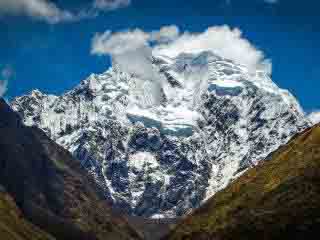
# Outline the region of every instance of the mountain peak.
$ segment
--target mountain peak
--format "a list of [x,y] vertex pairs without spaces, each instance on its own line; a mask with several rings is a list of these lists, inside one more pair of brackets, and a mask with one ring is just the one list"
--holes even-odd
[[33,90],[32,90],[30,94],[32,94],[30,95],[37,98],[45,96],[44,95],[40,90],[36,89],[35,89]]
[[134,215],[171,217],[181,215],[196,207],[250,167],[265,159],[270,153],[289,140],[291,136],[309,126],[310,124],[295,98],[272,82],[267,73],[259,71],[253,73],[243,66],[217,56],[211,52],[204,52],[199,54],[181,54],[175,58],[154,55],[150,61],[152,72],[145,73],[142,65],[137,74],[122,71],[120,66],[114,66],[103,74],[92,75],[71,91],[59,97],[46,96],[41,100],[34,101],[32,96],[25,98],[22,105],[21,97],[12,102],[13,108],[21,114],[26,124],[39,126],[55,141],[70,151],[95,178],[98,184],[105,189],[106,198]]

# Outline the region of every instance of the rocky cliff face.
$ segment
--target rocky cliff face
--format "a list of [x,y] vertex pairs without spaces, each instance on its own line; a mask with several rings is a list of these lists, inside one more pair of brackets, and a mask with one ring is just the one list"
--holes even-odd
[[51,140],[38,127],[25,127],[18,115],[0,97],[0,220],[0,239],[30,239],[34,240],[41,239],[61,239],[94,240],[109,239],[122,240],[141,239],[140,235],[128,224],[127,219],[118,213],[114,212],[104,198],[103,191],[97,187],[93,178],[81,167],[80,163],[73,159],[70,153]]
[[307,127],[309,123],[296,100],[288,91],[278,88],[263,71],[251,72],[245,67],[209,52],[198,54],[181,54],[174,59],[163,56],[154,56],[150,59],[157,74],[153,78],[125,73],[114,63],[113,67],[101,75],[93,74],[72,90],[60,96],[47,95],[35,90],[29,95],[16,98],[11,105],[20,114],[27,125],[34,125],[42,129],[55,141],[70,151],[95,178],[98,184],[105,189],[105,197],[131,214],[149,217],[170,217],[182,215],[196,207],[246,170],[267,157],[269,153],[288,141],[293,134]]

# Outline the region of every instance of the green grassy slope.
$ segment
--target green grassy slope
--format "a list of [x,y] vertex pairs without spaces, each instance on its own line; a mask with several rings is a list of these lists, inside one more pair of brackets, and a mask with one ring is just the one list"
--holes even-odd
[[296,135],[289,143],[270,155],[269,160],[248,171],[242,176],[216,195],[193,213],[185,218],[178,226],[166,239],[195,239],[199,240],[209,239],[222,240],[233,239],[237,240],[258,239],[318,239],[312,236],[320,233],[320,125],[316,125],[300,134]]

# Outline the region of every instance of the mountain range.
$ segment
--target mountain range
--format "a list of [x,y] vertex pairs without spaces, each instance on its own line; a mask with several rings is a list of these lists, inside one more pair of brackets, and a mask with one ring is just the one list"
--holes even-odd
[[[183,218],[173,230],[174,221],[167,224],[172,230],[165,236],[160,237],[169,230],[162,222],[154,223],[131,217],[132,226],[119,212],[112,211],[105,201],[103,194],[92,178],[68,152],[49,139],[41,130],[24,126],[20,118],[2,99],[0,105],[0,153],[0,238],[6,240],[26,240],[83,239],[87,240],[102,239],[200,239],[313,239],[319,232],[320,191],[319,187],[320,151],[320,125],[315,125],[297,134],[287,143],[272,153],[256,166],[251,168],[207,201],[202,206]],[[141,234],[136,231],[145,230],[148,234]]]
[[312,126],[296,100],[288,91],[279,88],[270,78],[267,73],[260,70],[253,71],[244,66],[207,51],[196,54],[181,54],[174,58],[161,55],[154,55],[147,60],[153,68],[148,71],[126,72],[114,58],[112,68],[101,74],[92,74],[73,89],[59,96],[45,94],[36,89],[27,95],[18,97],[11,102],[11,106],[21,117],[25,125],[41,128],[47,136],[72,154],[94,179],[102,191],[103,197],[115,207],[125,210],[127,214],[152,218],[172,218],[182,216],[199,207],[204,202],[248,170],[257,165],[297,133]]

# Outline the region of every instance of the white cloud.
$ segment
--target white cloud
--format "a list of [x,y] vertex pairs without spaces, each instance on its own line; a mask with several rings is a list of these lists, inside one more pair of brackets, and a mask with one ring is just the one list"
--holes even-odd
[[314,111],[316,112],[312,112],[311,115],[310,113],[308,117],[310,121],[314,124],[320,123],[320,111]]
[[167,43],[171,42],[179,37],[179,28],[174,25],[169,26],[165,26],[155,31],[149,32],[145,32],[140,29],[129,30],[112,33],[109,29],[103,33],[96,33],[92,40],[91,52],[92,54],[103,55],[107,54],[114,55],[118,55],[122,53],[134,50],[142,47],[143,46],[149,46],[149,42],[155,42],[158,44],[163,43]]
[[123,71],[132,74],[136,77],[135,83],[132,92],[133,101],[142,106],[152,106],[160,104],[161,96],[161,85],[164,78],[153,68],[152,62],[150,58],[152,54],[152,49],[147,46],[142,46],[139,48],[130,50],[117,55],[113,55],[113,63],[114,67],[118,67]]
[[211,51],[222,57],[226,58],[247,66],[251,70],[255,70],[260,69],[270,74],[272,70],[272,64],[270,60],[265,58],[264,53],[258,49],[242,36],[242,32],[237,28],[232,29],[228,26],[216,26],[210,27],[205,31],[201,33],[195,33],[185,32],[181,34],[177,26],[172,25],[170,26],[165,26],[157,30],[149,32],[145,32],[139,29],[125,31],[113,33],[110,30],[103,33],[97,33],[92,40],[91,54],[102,55],[108,54],[115,55],[137,49],[143,46],[150,46],[150,42],[154,42],[153,47],[153,53],[165,55],[171,57],[175,57],[181,53],[199,53],[203,51]]
[[254,70],[259,68],[269,72],[271,71],[271,64],[270,60],[266,60],[263,52],[254,47],[249,41],[242,36],[242,32],[237,28],[232,29],[228,26],[216,26],[210,27],[203,33],[192,33],[186,32],[174,41],[168,44],[159,46],[155,48],[155,52],[174,57],[182,53],[198,53],[204,51],[211,51],[222,57],[229,59],[247,66],[250,69]]
[[180,32],[179,28],[175,25],[171,25],[169,26],[165,26],[161,28],[157,31],[152,31],[150,34],[150,39],[151,41],[155,41],[160,43],[164,43],[169,42],[175,40],[179,37],[180,33]]
[[59,8],[57,5],[50,0],[0,0],[0,15],[27,16],[36,19],[44,21],[51,24],[54,24],[62,22],[71,22],[78,21],[82,19],[91,18],[98,16],[100,10],[106,11],[110,11],[115,10],[119,8],[129,6],[130,4],[130,0],[96,0],[92,3],[90,7],[86,9],[82,9],[77,12],[73,12]]
[[[91,53],[97,55],[104,55],[108,54],[112,56],[113,66],[120,69],[125,72],[132,74],[137,77],[135,82],[136,90],[133,90],[133,97],[137,104],[146,105],[155,105],[160,103],[161,94],[160,89],[161,89],[160,85],[163,77],[154,69],[151,61],[152,49],[149,44],[150,41],[156,41],[156,39],[151,39],[153,34],[145,32],[139,29],[131,30],[113,33],[110,30],[103,33],[97,33],[94,37],[92,41]],[[140,90],[144,88],[144,92]]]
[[9,79],[15,74],[13,68],[9,65],[6,66],[2,69],[1,74],[2,78],[9,80],[7,79]]
[[38,19],[46,21],[50,23],[57,23],[61,21],[70,21],[74,20],[75,16],[71,12],[58,8],[57,5],[47,0],[0,0],[0,13],[11,15],[24,15]]
[[146,33],[139,29],[134,29],[136,30],[113,33],[111,31],[107,31],[103,33],[96,33],[92,41],[92,45],[91,52],[92,54],[103,55],[107,54],[114,55],[118,55],[127,52],[132,51],[147,45],[147,42],[150,36]]
[[129,30],[113,33],[109,30],[103,33],[96,33],[92,40],[91,54],[98,55],[112,55],[113,63],[123,71],[136,75],[148,81],[153,81],[154,85],[161,80],[158,74],[154,70],[150,60],[152,53],[166,55],[170,57],[175,57],[181,53],[199,53],[203,51],[211,51],[221,56],[247,66],[250,69],[255,70],[259,69],[271,73],[272,64],[270,60],[264,58],[264,54],[253,46],[247,39],[243,38],[240,30],[236,28],[232,29],[227,26],[211,27],[202,33],[193,33],[185,32],[179,35],[179,28],[175,25],[162,27],[161,29],[149,32],[145,32],[140,29]]
[[139,29],[136,29],[131,31],[125,31],[114,33],[107,31],[103,33],[97,33],[94,37],[92,41],[92,45],[91,54],[102,55],[108,54],[112,56],[114,63],[124,71],[133,74],[145,77],[146,78],[153,79],[155,73],[151,70],[152,66],[150,59],[152,53],[152,49],[148,45],[149,34],[144,32]]
[[96,33],[92,40],[91,51],[92,54],[101,55],[109,54],[112,55],[117,55],[140,48],[144,46],[149,46],[149,42],[156,42],[156,44],[165,43],[171,42],[179,37],[179,28],[174,25],[169,26],[165,26],[155,31],[149,32],[145,32],[140,29],[129,30],[112,33],[109,29],[103,33]]
[[93,4],[94,8],[106,11],[116,10],[117,9],[126,7],[130,5],[131,4],[131,0],[95,0]]

